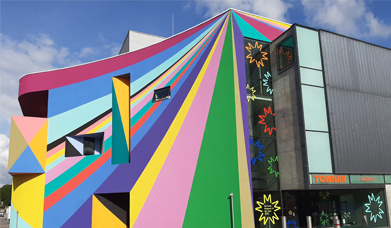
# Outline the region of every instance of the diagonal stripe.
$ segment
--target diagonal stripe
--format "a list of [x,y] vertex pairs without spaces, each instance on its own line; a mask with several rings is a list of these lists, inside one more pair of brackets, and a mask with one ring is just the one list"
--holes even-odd
[[[193,101],[197,91],[204,76],[204,74],[200,74],[197,78],[182,105],[182,106],[163,139],[147,166],[143,172],[140,176],[130,193],[131,208],[132,208],[130,217],[131,226],[133,226],[146,199],[165,161],[170,150],[187,114],[191,104]],[[213,50],[216,49],[214,45]]]
[[[239,84],[239,78],[237,64],[236,54],[235,41],[232,42],[233,54],[234,80],[235,104],[237,142],[238,160],[239,181],[240,193],[241,212],[242,222],[242,227],[250,228],[255,227],[253,214],[252,211],[252,197],[251,195],[252,191],[250,188],[250,182],[248,170],[248,160],[246,152],[246,146],[244,136],[244,130],[243,121],[241,100]],[[234,30],[232,26],[232,36],[234,40]]]
[[[151,93],[153,89],[157,88],[158,85],[167,83],[167,81],[171,80],[173,76],[177,74],[179,70],[183,68],[183,66],[200,47],[201,45],[208,36],[205,36],[205,37],[183,57],[161,77],[149,86],[141,93],[132,98],[131,102],[132,112],[138,112],[140,108],[139,105],[143,106],[145,105],[147,101],[141,102],[140,103],[139,99],[148,100],[152,99],[152,95]],[[220,23],[217,23],[221,21],[219,20],[211,27],[215,27]],[[211,28],[209,32],[208,31],[209,35],[215,28]],[[146,99],[147,96],[150,99]],[[134,115],[133,113],[132,116]]]
[[45,197],[49,196],[51,194],[60,188],[65,184],[72,179],[89,166],[97,160],[99,156],[84,156],[83,159],[78,162],[73,166],[67,170],[62,174],[53,180],[45,186]]
[[49,158],[47,158],[46,165],[47,166],[51,164],[51,163],[55,161],[62,156],[66,155],[65,154],[65,143],[62,143],[64,144],[60,144],[64,146],[57,152]]
[[[227,27],[227,19],[214,45],[197,78],[203,78],[183,124],[158,177],[133,227],[153,227],[154,224],[164,224],[168,227],[182,227],[189,195],[203,136],[205,126],[208,114],[220,60]],[[154,214],[154,219],[150,220],[150,214]],[[170,210],[163,209],[170,204]],[[158,200],[159,204],[155,204]]]
[[76,176],[62,186],[54,192],[46,197],[45,199],[44,206],[44,211],[48,210],[51,207],[68,194],[85,180],[90,176],[106,162],[111,156],[111,149],[99,157],[96,161],[82,171]]
[[287,30],[287,29],[292,26],[290,24],[278,21],[269,19],[262,17],[254,15],[244,12],[240,13],[256,19],[262,21],[266,22],[267,23],[272,26],[282,29],[283,31]]
[[83,157],[81,156],[77,157],[70,157],[66,159],[65,159],[59,164],[48,171],[46,173],[46,178],[45,180],[46,184],[47,184],[62,174],[67,170],[80,161]]
[[[204,42],[201,48],[197,50],[196,54],[190,58],[191,61],[184,64],[184,68],[179,71],[177,75],[170,80],[167,84],[167,85],[171,85],[171,88],[175,87],[177,83],[188,70],[193,63],[203,51],[207,44],[215,33],[214,32],[209,34],[203,40],[207,38],[206,42]],[[140,128],[156,109],[160,103],[160,102],[156,103],[153,103],[153,106],[143,115],[142,116],[132,127],[131,132],[131,136],[133,136],[137,131]]]

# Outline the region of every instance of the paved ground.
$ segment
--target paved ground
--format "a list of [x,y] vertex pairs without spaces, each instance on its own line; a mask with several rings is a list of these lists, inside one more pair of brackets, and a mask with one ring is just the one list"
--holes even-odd
[[0,228],[9,228],[9,222],[5,220],[5,218],[4,217],[0,217]]

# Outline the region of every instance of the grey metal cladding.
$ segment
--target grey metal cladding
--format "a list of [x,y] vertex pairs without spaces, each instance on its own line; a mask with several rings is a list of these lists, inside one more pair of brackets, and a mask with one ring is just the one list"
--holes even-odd
[[385,174],[391,174],[391,54],[391,50],[324,31],[320,31],[327,99],[328,103],[330,131],[332,140],[334,173]]

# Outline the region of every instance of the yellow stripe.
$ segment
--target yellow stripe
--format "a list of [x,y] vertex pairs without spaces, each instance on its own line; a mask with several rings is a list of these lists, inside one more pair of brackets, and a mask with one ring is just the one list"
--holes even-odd
[[232,26],[232,34],[233,40],[232,44],[233,48],[233,59],[234,73],[235,95],[235,108],[236,118],[237,140],[238,166],[240,194],[241,214],[242,227],[247,227],[251,228],[255,227],[253,215],[252,210],[252,201],[248,169],[246,149],[244,134],[243,122],[242,111],[239,86],[236,53],[234,38],[234,31]]
[[206,36],[197,44],[183,57],[172,67],[158,80],[154,82],[152,86],[147,90],[146,90],[138,97],[133,100],[131,100],[131,105],[132,105],[147,94],[158,84],[162,81],[170,74],[183,62],[191,55],[195,52],[195,51],[203,42],[206,38],[210,33],[211,33],[212,29],[207,36]]
[[56,153],[46,160],[46,166],[48,166],[48,165],[56,160],[62,156],[65,155],[65,148],[62,149]]
[[103,127],[108,123],[112,121],[112,116],[110,117],[98,125],[94,128],[89,131],[88,134],[97,132],[99,130]]
[[250,14],[246,13],[242,13],[247,15],[249,16],[261,19],[267,21],[277,24],[284,26],[288,28],[292,26],[291,25],[287,23],[275,21],[275,20],[268,19],[263,17]]
[[123,126],[123,130],[125,137],[128,151],[129,151],[129,147],[130,143],[129,144],[130,120],[130,107],[129,103],[130,95],[130,80],[131,79],[127,78],[114,77],[113,80],[112,78],[116,96],[115,98],[117,101],[118,107],[120,114],[121,121]]
[[146,90],[139,96],[133,100],[131,100],[131,105],[132,105],[140,99],[144,97],[145,97],[145,95],[149,93],[154,87],[160,83],[180,65],[192,52],[194,49],[193,47],[192,51],[189,52],[179,61],[165,73],[164,74],[164,75],[154,82],[153,85]]
[[[182,106],[156,151],[150,161],[141,175],[133,188],[130,193],[130,221],[132,228],[143,206],[160,171],[176,138],[190,107],[192,103],[207,69],[222,33],[224,31],[224,27],[220,32],[217,39],[212,48],[198,76],[186,98]],[[227,25],[227,21],[226,19],[224,26],[225,28]]]

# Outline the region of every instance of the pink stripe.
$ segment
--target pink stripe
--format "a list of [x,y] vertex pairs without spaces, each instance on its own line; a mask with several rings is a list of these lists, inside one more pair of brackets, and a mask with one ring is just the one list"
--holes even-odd
[[110,113],[108,114],[90,126],[77,134],[77,135],[81,135],[86,134],[100,124],[106,120],[111,117],[112,113]]
[[104,140],[107,140],[112,134],[112,124],[104,130]]
[[60,144],[49,151],[47,153],[47,159],[54,155],[55,154],[60,151],[60,150],[65,148],[65,142],[64,142]]
[[141,50],[99,61],[87,64],[64,69],[27,75],[20,79],[19,96],[31,92],[48,90],[76,83],[94,78],[121,69],[139,62],[151,57],[173,46],[189,37],[215,21],[218,17],[215,18],[200,25],[190,30],[159,43]]
[[[152,100],[153,95],[152,91],[150,91],[138,104],[132,108],[131,109],[131,117],[132,117],[144,107],[148,102]],[[180,68],[184,63],[183,63],[173,71],[167,78],[162,81],[159,85],[166,85],[163,83],[166,83],[168,79],[169,80],[172,79],[177,72],[178,72]],[[154,86],[152,83],[146,90],[147,90]]]
[[46,173],[45,184],[47,184],[60,175],[71,167],[78,162],[83,158],[85,157],[81,156],[78,156],[76,157],[69,157],[67,158],[59,164],[54,167],[47,172]]
[[[135,223],[135,228],[140,227],[153,227],[159,224],[159,227],[182,227],[196,167],[203,136],[204,132],[204,127],[206,123],[212,98],[225,37],[226,30],[225,26],[210,63],[193,102],[167,158],[151,191]],[[149,215],[153,214],[153,220]]]
[[289,27],[284,26],[275,22],[269,21],[265,19],[254,16],[253,15],[245,14],[246,15],[253,18],[253,19],[269,24],[276,27],[280,28],[284,30],[287,30]]
[[[133,107],[131,113],[131,117],[132,117],[138,112],[151,100],[153,95],[151,90],[150,93],[141,100],[137,105]],[[179,71],[191,57],[191,55],[189,55],[174,71],[170,73],[170,75],[163,80],[160,84],[160,85],[164,85],[170,81]],[[201,47],[199,44],[197,49],[193,51],[193,53]],[[151,84],[146,90],[151,88],[152,86],[153,88],[153,84]]]
[[265,23],[254,19],[245,15],[241,14],[240,17],[262,34],[266,37],[271,41],[272,41],[277,38],[277,37],[283,33],[283,31],[281,31]]
[[264,19],[259,19],[259,18],[257,19],[263,22],[282,29],[285,30],[286,30],[290,27],[288,26],[289,27],[285,26],[284,26],[280,24],[268,21]]

